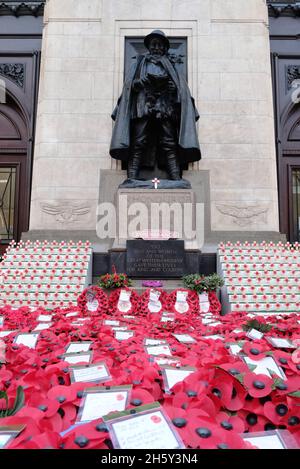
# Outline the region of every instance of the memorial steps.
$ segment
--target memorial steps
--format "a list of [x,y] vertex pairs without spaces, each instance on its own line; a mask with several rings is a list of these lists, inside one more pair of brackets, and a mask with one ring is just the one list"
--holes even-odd
[[225,285],[221,290],[223,313],[242,311],[255,315],[262,314],[278,313],[283,314],[298,313],[300,309],[300,246],[296,243],[295,245],[279,243],[277,244],[265,242],[261,244],[253,243],[220,244],[218,248],[218,272],[224,277]]
[[17,245],[12,243],[7,250],[0,265],[0,307],[8,305],[14,308],[25,306],[34,308],[41,307],[48,309],[73,307],[77,305],[77,296],[91,282],[92,250],[89,242],[85,243],[81,241],[77,243],[69,242],[38,242],[21,242]]

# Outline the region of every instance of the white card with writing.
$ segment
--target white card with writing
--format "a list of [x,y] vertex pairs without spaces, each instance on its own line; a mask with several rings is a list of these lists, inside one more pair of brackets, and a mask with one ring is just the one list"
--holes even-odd
[[230,346],[229,344],[229,349],[232,355],[237,355],[241,352],[242,348],[243,347],[241,347],[237,344],[231,344]]
[[74,343],[70,343],[67,348],[66,350],[66,354],[76,353],[81,352],[86,352],[90,349],[92,342],[78,342]]
[[209,311],[210,307],[210,305],[208,293],[204,292],[200,294],[199,295],[199,300],[200,312],[201,312],[205,313]]
[[145,347],[146,351],[149,355],[155,355],[153,356],[160,355],[164,355],[171,356],[172,354],[169,345],[165,345],[163,344],[161,345],[147,346]]
[[178,313],[182,314],[186,313],[189,309],[189,306],[186,300],[188,293],[186,292],[177,292],[177,296],[174,308]]
[[207,317],[209,318],[204,317],[202,318],[200,319],[202,319],[202,323],[205,325],[208,325],[214,322],[214,318],[212,317]]
[[26,346],[33,349],[37,346],[36,345],[39,335],[39,333],[35,333],[27,334],[23,333],[25,334],[18,334],[15,339],[14,342],[15,344],[22,345]]
[[176,301],[179,302],[186,302],[187,296],[188,296],[188,292],[186,291],[178,291],[176,294]]
[[154,363],[158,364],[159,366],[168,365],[175,365],[180,364],[180,358],[170,357],[170,358],[158,356],[154,356],[153,359]]
[[72,379],[73,382],[100,382],[109,380],[111,377],[105,363],[99,363],[91,365],[82,367],[71,367]]
[[270,373],[270,371],[285,380],[287,379],[283,371],[280,367],[278,367],[276,363],[272,357],[266,357],[261,360],[257,361],[251,359],[251,358],[247,357],[243,357],[243,358],[247,365],[252,365],[256,368],[252,371],[256,374],[263,374],[269,376],[270,378],[272,377]]
[[86,396],[82,399],[84,399],[84,403],[80,417],[79,421],[83,422],[87,422],[98,419],[109,413],[113,411],[124,411],[125,409],[128,395],[128,391],[121,391],[120,390],[112,392],[86,393]]
[[163,339],[158,339],[146,338],[145,341],[145,345],[148,346],[152,346],[156,345],[167,344],[167,341]]
[[166,390],[170,390],[174,385],[182,381],[190,375],[196,371],[196,369],[194,368],[178,368],[167,367],[163,368],[165,387]]
[[150,292],[149,299],[148,307],[150,312],[155,313],[159,312],[161,310],[162,306],[161,302],[159,300],[161,294],[159,291],[155,290],[151,290]]
[[196,343],[196,340],[191,336],[187,334],[173,334],[174,336],[179,342],[184,343]]
[[163,313],[161,318],[161,322],[174,322],[175,320],[175,314],[173,313]]
[[283,444],[277,435],[269,435],[258,437],[244,436],[243,434],[243,439],[250,443],[259,449],[285,449],[284,445]]
[[237,334],[242,333],[244,333],[243,329],[239,328],[235,328],[232,332]]
[[297,347],[298,346],[291,341],[292,340],[282,338],[270,337],[266,337],[267,341],[274,347],[277,348],[281,348],[296,349]]
[[203,336],[202,339],[220,340],[222,340],[223,342],[224,338],[220,335],[216,334],[212,335]]
[[123,341],[121,340],[126,340],[134,336],[134,332],[132,331],[115,331],[115,338],[118,340]]
[[33,330],[34,332],[39,331],[41,331],[49,329],[52,325],[52,323],[48,322],[50,323],[46,322],[48,323],[39,323]]
[[151,413],[139,414],[111,423],[112,430],[114,434],[114,440],[116,441],[115,448],[124,449],[173,449],[184,448],[183,444],[180,440],[178,436],[167,421],[163,413],[159,410],[155,410]]
[[52,315],[46,315],[42,314],[38,316],[37,321],[40,322],[51,322],[52,320]]
[[261,332],[255,329],[252,329],[248,331],[246,335],[249,338],[255,340],[259,340],[263,338],[264,334]]
[[84,354],[84,353],[82,354],[76,354],[64,355],[63,361],[64,361],[70,364],[86,363],[90,363],[92,356],[90,353]]
[[131,297],[131,291],[127,290],[124,290],[122,289],[119,296],[119,300],[122,301],[129,301]]
[[2,338],[6,337],[11,334],[17,332],[16,330],[6,330],[4,331],[0,331],[0,338]]
[[0,434],[0,449],[3,449],[11,439],[12,437],[12,435],[8,433],[7,433]]
[[119,311],[127,313],[131,308],[131,304],[130,299],[131,295],[131,291],[123,290],[121,290],[119,298],[117,307]]
[[103,324],[109,326],[118,326],[120,325],[120,321],[116,320],[104,320]]
[[91,312],[96,312],[99,306],[99,303],[97,299],[95,297],[92,301],[88,301],[86,306],[88,311]]
[[70,312],[66,314],[66,318],[78,316],[80,314],[77,312]]
[[219,321],[214,321],[210,323],[209,326],[210,327],[215,327],[223,324]]

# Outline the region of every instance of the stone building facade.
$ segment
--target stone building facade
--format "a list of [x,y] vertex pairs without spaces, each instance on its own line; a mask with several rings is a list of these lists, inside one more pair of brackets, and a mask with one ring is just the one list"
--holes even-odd
[[[269,14],[273,23],[283,14],[282,8],[294,6],[293,14],[297,22],[297,2],[268,2],[261,0],[139,0],[49,0],[45,2],[24,2],[18,20],[9,0],[3,3],[0,12],[0,22],[5,18],[12,22],[21,21],[28,24],[31,16],[31,28],[41,28],[27,35],[39,41],[42,32],[41,56],[37,105],[34,109],[34,149],[34,161],[28,170],[27,187],[31,187],[27,196],[30,203],[30,222],[21,222],[22,231],[29,229],[31,233],[72,233],[95,232],[98,203],[114,197],[113,190],[107,182],[123,180],[125,173],[109,155],[109,145],[112,129],[111,112],[121,91],[124,75],[125,39],[135,37],[142,37],[154,29],[162,29],[169,37],[186,38],[188,82],[201,116],[198,129],[203,160],[191,166],[185,176],[194,182],[205,180],[209,185],[205,201],[209,206],[209,235],[206,241],[232,237],[236,239],[254,236],[261,238],[277,238],[280,231],[289,234],[279,215],[278,190],[276,127],[272,83],[272,63],[270,59],[270,41]],[[35,9],[26,9],[26,4]],[[41,26],[43,16],[43,32]]]

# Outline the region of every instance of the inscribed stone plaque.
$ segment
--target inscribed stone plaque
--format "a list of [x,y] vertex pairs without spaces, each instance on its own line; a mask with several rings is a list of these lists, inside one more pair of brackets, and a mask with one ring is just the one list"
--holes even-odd
[[126,272],[130,277],[141,278],[178,278],[184,276],[185,266],[185,258],[184,241],[182,240],[147,241],[143,240],[127,240],[127,255]]

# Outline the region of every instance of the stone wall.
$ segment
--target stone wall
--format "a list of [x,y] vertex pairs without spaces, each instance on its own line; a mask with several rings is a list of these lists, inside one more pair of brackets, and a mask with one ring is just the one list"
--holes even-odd
[[170,36],[184,36],[188,38],[188,70],[189,84],[200,112],[199,135],[203,158],[201,162],[192,166],[194,170],[210,170],[211,228],[216,231],[278,231],[276,166],[267,7],[263,0],[85,0],[49,0],[46,7],[33,182],[31,216],[31,229],[95,229],[101,169],[120,169],[108,154],[112,125],[110,114],[122,88],[124,57],[124,36],[143,36],[154,29],[162,29]]

